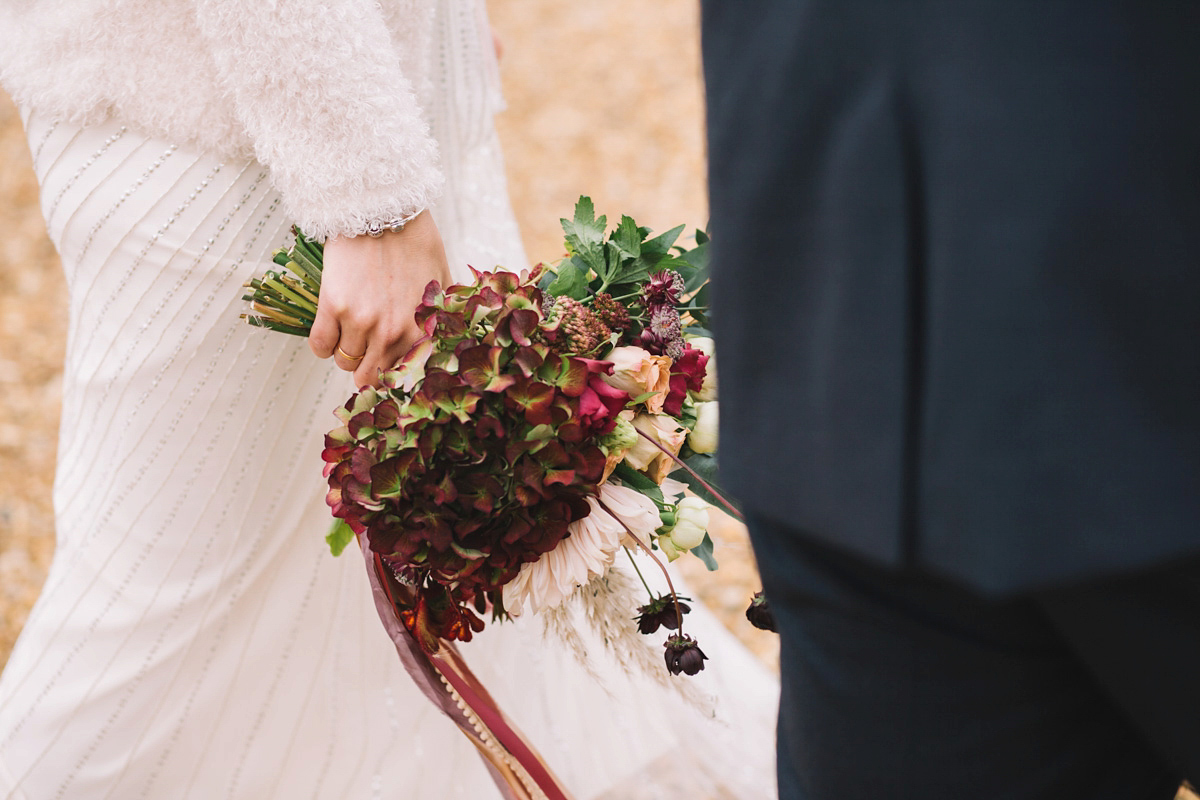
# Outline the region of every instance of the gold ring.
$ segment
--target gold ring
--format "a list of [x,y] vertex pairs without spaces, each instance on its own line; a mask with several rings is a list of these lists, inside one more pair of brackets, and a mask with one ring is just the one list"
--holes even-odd
[[356,357],[348,354],[338,345],[336,348],[336,352],[347,360],[356,362],[361,360],[365,357],[365,353]]

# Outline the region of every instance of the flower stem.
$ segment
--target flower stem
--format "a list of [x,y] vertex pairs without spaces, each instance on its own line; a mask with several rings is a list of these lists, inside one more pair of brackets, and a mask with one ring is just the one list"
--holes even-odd
[[672,581],[670,575],[665,566],[652,551],[649,546],[645,543],[598,497],[596,499],[600,506],[604,510],[625,529],[628,534],[639,547],[651,557],[661,570],[667,582],[677,617],[677,629],[681,635],[683,631],[682,627],[683,615],[679,603],[679,598]]
[[649,586],[641,571],[628,548],[623,548],[627,554],[634,569],[651,598],[652,600],[654,597],[654,593]]
[[678,465],[684,469],[707,491],[721,502],[730,514],[740,521],[745,521],[744,515],[711,485],[705,480],[692,468],[676,455],[672,453],[643,431],[637,429],[638,434],[644,438],[673,460]]

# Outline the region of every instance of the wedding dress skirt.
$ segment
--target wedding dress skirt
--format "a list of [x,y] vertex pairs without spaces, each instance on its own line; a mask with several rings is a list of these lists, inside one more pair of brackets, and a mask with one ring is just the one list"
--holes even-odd
[[[131,132],[114,122],[86,129],[53,124],[34,113],[25,119],[50,236],[60,252],[69,290],[70,316],[55,499],[58,544],[47,582],[0,680],[0,797],[27,800],[58,798],[246,798],[487,798],[499,794],[469,741],[412,686],[377,618],[359,556],[331,557],[322,538],[329,525],[319,455],[323,433],[337,424],[331,413],[352,391],[347,374],[314,357],[300,338],[252,328],[239,318],[243,281],[266,270],[272,251],[287,241],[289,226],[261,164],[227,163]],[[544,641],[536,618],[492,627],[463,649],[466,660],[577,797],[772,797],[775,680],[702,610],[688,620],[711,659],[699,685],[716,697],[716,720],[703,720],[672,693],[606,665],[598,642],[592,657],[607,686],[597,686],[561,647]],[[435,211],[453,265],[524,264],[493,133],[454,155],[446,206]]]

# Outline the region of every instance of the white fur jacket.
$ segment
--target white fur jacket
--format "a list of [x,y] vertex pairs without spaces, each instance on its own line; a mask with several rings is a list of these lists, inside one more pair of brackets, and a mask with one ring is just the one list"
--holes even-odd
[[116,117],[134,129],[225,158],[254,157],[267,166],[291,216],[309,235],[358,234],[373,220],[386,220],[429,206],[436,200],[442,181],[436,145],[423,118],[419,98],[426,89],[434,21],[432,0],[15,0],[0,0],[0,82],[19,104],[73,123],[88,124]]

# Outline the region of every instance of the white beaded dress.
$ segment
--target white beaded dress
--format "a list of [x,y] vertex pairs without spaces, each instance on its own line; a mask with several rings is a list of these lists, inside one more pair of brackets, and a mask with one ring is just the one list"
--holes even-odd
[[[0,680],[0,797],[12,800],[363,798],[488,798],[499,793],[472,746],[411,684],[377,618],[359,557],[331,558],[322,537],[329,522],[319,456],[322,433],[337,425],[331,412],[351,391],[348,375],[313,357],[301,339],[251,328],[239,319],[243,281],[263,271],[290,229],[267,169],[255,161],[225,161],[129,130],[117,119],[86,128],[60,123],[27,108],[23,111],[49,233],[62,258],[69,291],[70,316],[55,497],[58,545],[46,584]],[[712,659],[700,685],[716,697],[716,721],[706,719],[651,683],[623,678],[596,653],[596,669],[612,677],[599,687],[568,655],[543,640],[536,620],[492,627],[463,650],[468,662],[576,797],[771,797],[775,680],[703,611],[693,628]],[[433,210],[454,266],[524,265],[491,119],[498,97],[477,14],[442,14],[439,44],[449,64],[430,114],[447,182],[443,202]]]

